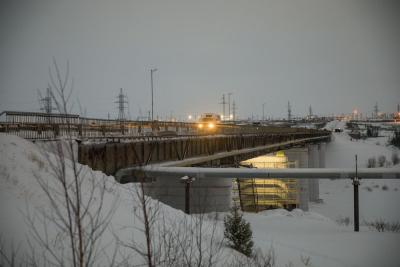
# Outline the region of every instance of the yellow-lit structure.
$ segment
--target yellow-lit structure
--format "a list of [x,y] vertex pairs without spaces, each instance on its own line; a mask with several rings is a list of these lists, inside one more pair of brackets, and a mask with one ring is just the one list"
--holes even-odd
[[[268,179],[241,179],[236,181],[234,186],[237,190],[236,198],[233,200],[239,203],[243,211],[256,212],[267,209],[282,208],[288,209],[290,210],[297,207],[299,203],[297,181],[294,179],[276,179],[270,178]],[[275,154],[262,156],[242,162],[242,165],[255,168],[289,168],[292,164],[288,160],[283,151],[280,151]]]

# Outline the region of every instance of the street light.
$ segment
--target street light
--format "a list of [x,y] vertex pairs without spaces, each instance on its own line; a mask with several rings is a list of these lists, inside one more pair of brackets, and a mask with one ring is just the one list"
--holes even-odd
[[154,105],[153,88],[153,74],[156,70],[157,72],[157,68],[155,68],[150,70],[151,74],[151,120],[154,121]]

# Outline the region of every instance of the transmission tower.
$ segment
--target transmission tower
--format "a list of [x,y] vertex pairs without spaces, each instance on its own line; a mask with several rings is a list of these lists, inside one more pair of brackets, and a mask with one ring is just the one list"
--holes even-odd
[[231,120],[231,99],[232,93],[228,93],[228,119]]
[[379,109],[378,108],[378,104],[377,101],[374,107],[374,114],[375,118],[378,118]]
[[223,120],[225,120],[225,116],[226,118],[225,113],[225,106],[227,103],[225,98],[225,94],[223,94],[222,97],[222,102],[221,102],[218,104],[222,104],[223,108]]
[[288,100],[288,106],[287,104],[288,112],[288,120],[289,122],[292,118],[292,114],[290,102]]
[[236,119],[236,115],[237,107],[235,102],[233,99],[232,109],[233,117],[233,121],[237,120]]
[[127,96],[123,94],[123,90],[124,89],[120,88],[120,92],[118,96],[117,97],[117,101],[114,102],[118,104],[118,109],[119,111],[117,120],[119,121],[123,121],[126,120],[125,110],[127,107],[128,102],[127,100]]
[[50,88],[46,88],[46,93],[44,97],[43,98],[39,90],[38,92],[39,96],[40,107],[41,106],[40,110],[44,111],[47,114],[51,114],[53,110],[57,110],[56,109],[52,104],[52,94]]

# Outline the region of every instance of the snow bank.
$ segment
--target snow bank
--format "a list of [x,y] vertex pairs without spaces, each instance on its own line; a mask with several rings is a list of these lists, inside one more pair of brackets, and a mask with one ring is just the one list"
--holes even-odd
[[[24,249],[28,249],[26,241],[28,239],[35,244],[31,231],[31,225],[26,223],[28,217],[33,217],[39,230],[45,237],[45,231],[40,223],[42,211],[53,211],[47,197],[37,181],[43,181],[55,190],[59,189],[55,183],[54,171],[52,165],[57,163],[54,156],[50,151],[55,152],[53,148],[44,150],[30,142],[15,136],[0,134],[0,213],[2,218],[0,222],[0,238],[5,246],[11,246],[12,243],[21,245],[20,254]],[[88,167],[77,164],[83,176],[82,183],[82,198],[85,203],[93,195],[93,200],[89,209],[92,214],[103,213],[105,217],[109,211],[113,210],[113,216],[99,243],[96,258],[96,265],[108,266],[115,250],[117,262],[126,262],[130,265],[137,265],[145,262],[138,254],[123,245],[135,243],[137,247],[145,248],[145,238],[142,231],[143,227],[141,211],[138,198],[135,193],[138,188],[133,184],[127,184],[123,185],[116,183],[114,177],[106,175],[98,171],[94,171]],[[197,217],[187,215],[180,211],[148,198],[148,206],[159,211],[160,220],[155,224],[159,228],[166,227],[165,232],[173,232],[175,226],[179,226],[190,234],[192,224],[198,222]],[[204,244],[209,244],[211,232],[216,225],[215,238],[222,239],[223,230],[220,222],[215,223],[211,220],[204,218],[202,236]],[[53,222],[49,221],[47,227],[50,243],[62,252],[62,248],[67,245],[65,237],[60,240],[59,230]],[[92,182],[104,182],[105,189],[104,194],[104,203],[100,206],[101,197],[98,190],[93,190]],[[219,256],[228,259],[233,255],[231,249],[223,247]],[[72,164],[67,158],[67,179],[72,179]],[[41,255],[41,249],[36,245],[36,254]],[[191,257],[195,257],[198,252],[194,251]],[[208,253],[203,250],[204,256]]]

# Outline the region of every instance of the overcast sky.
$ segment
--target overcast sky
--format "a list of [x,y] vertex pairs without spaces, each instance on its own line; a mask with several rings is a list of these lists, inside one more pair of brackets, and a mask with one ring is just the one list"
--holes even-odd
[[135,119],[141,109],[143,115],[151,108],[150,81],[150,68],[158,68],[154,75],[155,113],[163,116],[171,114],[184,116],[206,112],[222,112],[221,95],[232,91],[240,117],[261,116],[264,102],[266,116],[285,117],[287,101],[291,102],[294,116],[307,114],[309,104],[317,114],[348,113],[355,108],[370,115],[376,101],[383,112],[394,112],[400,99],[400,5],[396,1],[308,0],[304,1],[264,0],[242,1],[199,0],[87,1],[66,1],[2,0],[0,4],[0,110],[16,110],[39,111],[37,89],[45,89],[49,80],[48,70],[54,55],[62,68],[69,59],[71,75],[74,80],[74,103],[79,97],[81,105],[86,108],[88,116],[97,117],[117,116],[115,101],[119,88],[123,88],[129,97],[130,115]]

